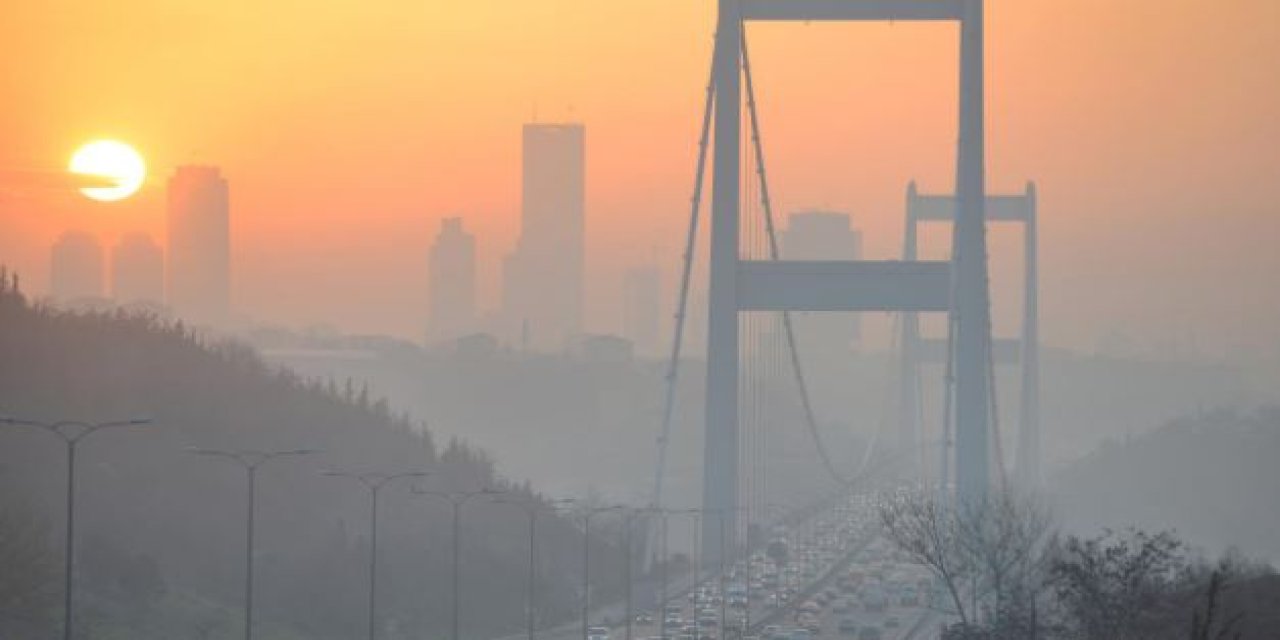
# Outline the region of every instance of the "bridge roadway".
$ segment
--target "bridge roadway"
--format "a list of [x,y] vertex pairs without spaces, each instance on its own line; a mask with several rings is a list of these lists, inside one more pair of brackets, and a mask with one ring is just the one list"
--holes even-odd
[[[799,627],[796,613],[800,604],[822,602],[817,614],[803,618],[816,633],[809,636],[814,640],[915,640],[935,631],[941,618],[926,606],[926,596],[916,605],[904,605],[898,593],[891,593],[885,607],[868,609],[853,593],[840,592],[836,585],[853,567],[881,575],[925,574],[923,568],[906,566],[894,561],[885,541],[878,538],[872,497],[859,493],[788,527],[775,530],[771,538],[787,540],[790,561],[777,573],[761,549],[753,553],[749,573],[746,562],[741,561],[728,570],[724,583],[749,585],[749,609],[724,607],[729,628],[748,621],[748,638],[791,640]],[[693,633],[697,616],[693,606],[693,586],[689,574],[668,584],[669,602],[680,607],[679,623],[666,628],[666,637],[672,640],[718,640],[738,637],[732,630],[726,637],[720,628],[719,575],[702,575],[698,607],[703,609],[703,617],[715,618],[715,624],[700,627],[700,636]],[[624,603],[612,602],[593,609],[590,626],[602,626],[604,620],[616,622],[610,628],[609,640],[625,640]],[[539,630],[536,637],[547,640],[582,640],[581,620],[574,620],[550,629]],[[633,625],[632,639],[662,639],[660,611],[647,611],[653,622]],[[519,640],[527,636],[520,632],[497,640]],[[777,575],[776,585],[767,575]],[[848,588],[861,591],[862,584]]]

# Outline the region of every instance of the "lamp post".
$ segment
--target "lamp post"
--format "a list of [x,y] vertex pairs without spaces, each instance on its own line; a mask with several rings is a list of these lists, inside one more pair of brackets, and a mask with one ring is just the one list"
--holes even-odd
[[583,640],[588,640],[589,636],[590,576],[589,566],[590,559],[589,546],[591,518],[602,513],[619,510],[621,506],[615,505],[611,506],[590,508],[585,509],[582,516],[583,524],[583,571],[582,594],[581,627]]
[[623,540],[622,549],[623,553],[624,605],[625,629],[625,640],[632,640],[633,632],[633,599],[632,550],[633,524],[634,519],[642,510],[627,509],[623,521]]
[[660,518],[660,539],[659,544],[661,560],[660,571],[660,635],[664,640],[668,639],[667,628],[668,584],[669,553],[668,544],[669,540],[668,533],[668,511],[660,508],[655,508]]
[[138,419],[93,423],[77,421],[60,421],[51,423],[7,417],[0,417],[0,424],[35,427],[42,429],[60,438],[65,443],[67,464],[65,508],[66,526],[64,558],[64,607],[63,636],[64,640],[71,640],[73,636],[73,598],[75,499],[75,477],[76,455],[78,443],[91,434],[105,429],[150,424],[150,419]]
[[187,448],[188,452],[197,455],[225,458],[238,464],[245,469],[247,478],[246,557],[244,603],[244,636],[246,640],[253,640],[253,604],[256,478],[259,467],[277,458],[307,455],[319,452],[312,449],[278,450],[272,451],[237,451],[200,448]]
[[699,613],[698,607],[699,601],[699,564],[700,534],[702,510],[695,508],[689,509],[669,510],[667,514],[688,515],[692,516],[692,546],[691,550],[692,592],[692,607],[695,628],[697,626]]
[[405,472],[394,474],[369,473],[355,474],[336,471],[326,471],[321,475],[354,479],[363,485],[370,492],[370,539],[368,613],[368,640],[376,640],[376,598],[378,531],[378,498],[381,489],[391,481],[406,478],[418,478],[430,475],[426,472]]
[[510,504],[521,508],[526,514],[528,518],[528,558],[526,594],[526,631],[528,640],[534,640],[535,634],[535,599],[536,577],[536,523],[538,514],[542,511],[554,511],[557,505],[568,504],[575,502],[572,498],[558,499],[545,502],[504,500],[498,498],[493,501],[502,504]]
[[506,492],[489,488],[465,492],[424,491],[416,488],[412,492],[419,495],[427,495],[439,497],[445,499],[450,503],[452,511],[452,592],[451,633],[452,640],[460,640],[460,513],[462,505],[474,497],[482,495],[499,495]]

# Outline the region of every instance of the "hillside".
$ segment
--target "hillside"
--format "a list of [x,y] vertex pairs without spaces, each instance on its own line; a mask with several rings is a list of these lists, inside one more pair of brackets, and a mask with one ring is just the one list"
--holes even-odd
[[1070,529],[1086,531],[1135,525],[1150,530],[1175,529],[1181,537],[1213,554],[1234,545],[1247,555],[1275,562],[1280,560],[1280,511],[1273,509],[1280,492],[1280,407],[1266,407],[1250,413],[1216,411],[1172,421],[1159,428],[1122,442],[1112,441],[1065,469],[1050,481],[1064,522]]
[[[81,617],[102,638],[227,637],[240,628],[246,473],[226,460],[191,456],[186,447],[233,449],[319,449],[316,455],[273,461],[259,472],[257,604],[262,638],[350,638],[360,634],[365,618],[368,497],[352,480],[320,476],[323,470],[394,472],[428,469],[433,474],[422,483],[430,491],[473,490],[488,486],[528,495],[530,488],[501,478],[486,453],[455,441],[439,448],[427,431],[353,385],[310,382],[287,370],[266,366],[249,347],[204,339],[183,325],[125,313],[70,313],[31,305],[8,277],[0,277],[0,414],[44,421],[69,420],[101,421],[146,416],[155,421],[149,426],[98,432],[79,445],[77,529]],[[390,637],[448,629],[450,600],[450,508],[443,499],[412,495],[407,482],[383,490],[380,508],[381,609]],[[519,628],[523,621],[526,544],[523,511],[480,498],[466,505],[463,521],[463,628],[470,638]],[[29,520],[24,530],[47,530],[46,553],[60,578],[65,449],[49,434],[30,427],[0,426],[0,522]],[[540,617],[549,620],[571,615],[575,601],[581,538],[566,520],[547,515],[541,527]],[[618,557],[603,545],[597,558]],[[61,595],[61,581],[48,587]]]

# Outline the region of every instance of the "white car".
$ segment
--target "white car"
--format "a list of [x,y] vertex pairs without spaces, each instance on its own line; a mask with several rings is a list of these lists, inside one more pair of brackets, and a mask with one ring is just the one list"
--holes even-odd
[[609,630],[604,627],[588,627],[587,640],[610,640]]

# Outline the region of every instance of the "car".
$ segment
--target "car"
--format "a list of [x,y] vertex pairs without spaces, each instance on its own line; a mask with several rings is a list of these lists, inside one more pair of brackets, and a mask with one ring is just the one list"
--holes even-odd
[[838,622],[837,631],[842,635],[857,635],[859,630],[859,626],[854,618],[843,618]]
[[814,636],[810,630],[806,629],[797,629],[792,631],[788,640],[813,640]]
[[901,625],[900,619],[896,616],[891,615],[886,618],[884,622],[884,627],[887,629],[898,629]]
[[604,627],[589,627],[587,633],[587,640],[610,640],[609,630]]

